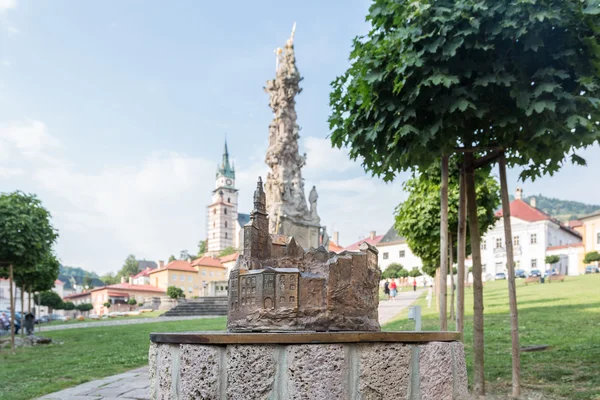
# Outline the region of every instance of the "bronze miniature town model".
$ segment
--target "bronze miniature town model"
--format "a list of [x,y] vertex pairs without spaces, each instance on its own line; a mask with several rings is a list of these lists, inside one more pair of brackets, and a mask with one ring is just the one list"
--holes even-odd
[[276,234],[269,234],[269,218],[266,212],[265,195],[260,177],[254,196],[254,206],[250,221],[244,228],[244,249],[229,277],[229,306],[227,328],[233,332],[254,331],[379,331],[378,314],[380,272],[377,263],[377,250],[365,242],[358,252],[329,253],[323,246],[305,251],[292,237]]

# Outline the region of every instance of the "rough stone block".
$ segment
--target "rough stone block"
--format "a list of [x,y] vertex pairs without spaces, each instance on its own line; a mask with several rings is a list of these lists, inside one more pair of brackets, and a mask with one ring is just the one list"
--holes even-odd
[[420,390],[421,400],[438,400],[453,399],[453,366],[454,368],[452,349],[452,343],[444,342],[432,342],[421,346],[420,345],[419,364]]
[[454,369],[454,399],[469,399],[468,386],[468,377],[463,343],[459,342],[452,342]]
[[150,398],[156,398],[156,365],[158,350],[158,344],[151,342],[149,349],[149,353],[148,357],[149,361],[149,371],[150,393]]
[[227,398],[231,400],[238,399],[242,400],[251,399],[266,399],[271,393],[273,389],[276,367],[273,355],[275,347],[270,345],[232,345],[227,347]]
[[207,399],[205,400],[219,399],[220,395],[220,353],[222,350],[217,346],[189,345],[181,345],[180,350],[180,391],[182,399]]
[[403,399],[407,398],[410,384],[410,373],[411,353],[409,345],[390,343],[373,343],[359,345],[359,355],[360,359],[359,376],[360,380],[358,388],[363,400],[390,400]]
[[349,398],[346,384],[348,373],[345,356],[346,352],[344,346],[340,344],[321,345],[297,345],[289,346],[287,350],[288,385],[289,399],[331,400]]
[[156,399],[161,400],[166,400],[170,399],[172,380],[172,365],[173,363],[171,349],[172,345],[160,344],[158,348],[156,363],[157,379],[158,380],[156,388]]

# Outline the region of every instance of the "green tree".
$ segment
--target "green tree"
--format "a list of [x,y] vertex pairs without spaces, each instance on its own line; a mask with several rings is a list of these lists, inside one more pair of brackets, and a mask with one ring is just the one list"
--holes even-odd
[[64,302],[64,310],[74,310],[75,308],[75,304],[73,302],[67,301],[69,302]]
[[55,292],[51,290],[47,290],[39,293],[39,295],[35,296],[34,299],[35,304],[39,306],[39,305],[48,307],[51,314],[53,309],[60,309],[61,305],[63,302],[60,296]]
[[139,271],[138,263],[134,255],[129,255],[126,259],[124,264],[118,276],[121,277],[127,278],[133,275],[136,275]]
[[585,254],[584,261],[584,263],[588,264],[593,262],[597,262],[600,261],[600,253],[596,251],[592,251]]
[[205,240],[201,240],[198,245],[198,251],[197,256],[200,257],[204,255],[206,253],[207,249],[207,239],[203,239]]
[[185,297],[184,293],[182,289],[175,286],[169,286],[167,289],[167,294],[170,298],[175,299]]
[[417,269],[411,269],[413,270],[409,271],[409,276],[414,278],[418,277],[422,275],[420,271]]
[[128,300],[128,304],[132,306],[135,306],[137,304],[137,300],[135,298],[131,298]]
[[105,285],[111,285],[119,283],[119,277],[114,274],[109,272],[104,275],[100,277],[100,280],[104,282]]
[[93,305],[90,303],[83,303],[75,306],[75,309],[81,312],[82,313],[91,311],[93,309]]
[[105,308],[109,309],[111,308],[111,304],[110,302],[106,302],[103,304]]
[[407,278],[409,276],[409,272],[405,269],[403,269],[398,272],[398,276],[401,278]]
[[93,289],[94,287],[92,283],[93,279],[91,275],[90,274],[86,272],[84,278],[83,282],[84,286],[88,289]]
[[560,257],[557,255],[550,255],[545,257],[545,263],[550,265],[558,263],[560,261]]
[[[522,166],[521,177],[533,178],[558,170],[567,154],[577,164],[586,163],[574,150],[592,144],[598,139],[599,131],[594,124],[599,120],[600,84],[599,5],[597,1],[532,0],[499,2],[494,0],[426,0],[415,2],[401,2],[393,0],[374,0],[367,17],[373,27],[367,36],[355,39],[349,71],[333,82],[331,126],[333,145],[351,145],[350,154],[353,159],[360,156],[366,169],[391,181],[398,170],[428,167],[441,157],[459,150],[465,152],[466,186],[470,214],[469,223],[474,233],[478,226],[476,219],[475,182],[471,174],[477,166],[495,159],[499,161],[509,264],[509,288],[513,349],[513,396],[519,396],[519,364],[518,327],[513,269],[510,220],[507,211],[506,164]],[[474,395],[485,394],[483,367],[483,306],[478,235],[472,234],[474,273]]]
[[235,248],[231,247],[227,247],[221,251],[218,255],[218,257],[222,257],[236,253],[237,250]]
[[[441,212],[440,201],[440,164],[437,163],[420,174],[414,176],[403,184],[404,191],[408,193],[408,198],[395,209],[395,227],[399,234],[406,238],[407,243],[414,254],[421,258],[424,264],[423,271],[431,276],[435,276],[435,270],[439,267],[440,255],[439,239],[440,235],[440,223],[439,216]],[[480,183],[477,188],[478,219],[481,236],[498,221],[495,212],[500,202],[498,182],[490,175],[490,168],[477,170],[477,178]],[[450,168],[448,194],[449,209],[448,218],[448,224],[450,232],[456,232],[458,225],[459,179],[460,173],[458,161],[458,157],[453,157],[450,163]],[[467,242],[467,253],[470,253],[469,239]],[[456,246],[453,251],[456,255]]]
[[173,255],[171,255],[168,259],[168,263],[169,263],[176,260],[175,256]]
[[396,278],[400,277],[400,273],[403,269],[402,265],[398,263],[392,263],[387,266],[387,267],[383,272],[381,276],[383,280],[384,279]]

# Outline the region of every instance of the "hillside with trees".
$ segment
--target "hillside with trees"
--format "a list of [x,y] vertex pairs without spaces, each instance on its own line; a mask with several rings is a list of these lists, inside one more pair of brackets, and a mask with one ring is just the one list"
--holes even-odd
[[556,199],[557,198],[546,197],[540,194],[523,198],[528,204],[531,198],[535,196],[536,202],[536,207],[555,218],[562,221],[570,220],[574,220],[600,209],[600,205],[587,204],[582,202]]

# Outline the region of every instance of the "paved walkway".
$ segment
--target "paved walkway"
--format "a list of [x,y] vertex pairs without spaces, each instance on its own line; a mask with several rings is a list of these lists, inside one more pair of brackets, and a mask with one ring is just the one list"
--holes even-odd
[[[180,316],[178,317],[153,317],[145,318],[125,319],[111,320],[95,322],[71,324],[48,326],[42,326],[40,331],[36,326],[36,333],[43,335],[44,332],[68,329],[73,329],[97,327],[139,324],[157,322],[164,322],[210,318],[216,318],[220,316]],[[128,317],[119,317],[123,319]]]
[[[129,372],[90,382],[41,397],[40,400],[112,400],[125,399],[150,400],[149,386],[148,367],[143,367]],[[395,317],[418,298],[424,289],[413,292],[401,292],[394,301],[381,301],[379,305],[379,321],[382,325]],[[77,325],[101,326],[120,325],[120,321],[124,324],[150,322],[168,320],[202,318],[200,317],[164,317],[159,319],[153,318],[133,320],[111,321],[65,326],[63,329],[80,327]],[[47,328],[60,328],[60,326]]]

